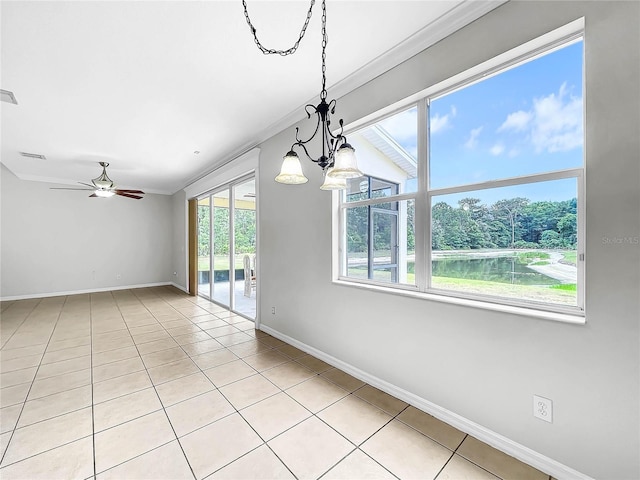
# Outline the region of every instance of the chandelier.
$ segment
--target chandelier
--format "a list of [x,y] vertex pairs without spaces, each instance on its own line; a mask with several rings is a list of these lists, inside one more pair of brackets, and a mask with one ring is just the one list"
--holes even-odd
[[[350,178],[356,178],[364,175],[358,168],[354,149],[347,141],[346,137],[343,133],[343,120],[339,119],[339,128],[335,135],[331,129],[331,115],[335,114],[336,100],[327,101],[326,78],[326,47],[327,43],[326,22],[326,0],[322,0],[322,19],[321,23],[322,41],[322,89],[320,95],[320,103],[316,106],[309,104],[304,107],[309,120],[315,114],[317,122],[313,134],[305,140],[300,138],[298,126],[296,129],[296,140],[284,157],[280,173],[275,179],[278,183],[291,184],[305,184],[309,179],[304,175],[298,154],[294,149],[298,148],[302,150],[309,160],[317,164],[323,171],[325,179],[323,184],[320,188],[324,190],[338,190],[346,188],[346,180]],[[257,46],[265,55],[272,54],[278,54],[284,56],[294,54],[304,36],[311,17],[315,0],[311,0],[309,9],[298,39],[292,47],[286,50],[267,49],[260,42],[257,36],[256,29],[251,22],[247,9],[246,0],[243,0],[245,16]],[[321,155],[315,157],[310,154],[307,146],[319,133],[322,149]]]

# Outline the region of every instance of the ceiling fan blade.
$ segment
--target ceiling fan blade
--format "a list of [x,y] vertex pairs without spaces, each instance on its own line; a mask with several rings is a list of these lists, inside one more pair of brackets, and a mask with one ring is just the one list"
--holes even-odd
[[89,196],[90,198],[93,197],[98,198],[98,194],[97,196],[95,193]]
[[58,187],[50,187],[50,189],[70,190],[87,191],[95,190],[95,189],[77,188]]
[[80,184],[85,186],[90,187],[90,188],[95,190],[97,187],[94,185],[92,185],[87,183],[81,182],[77,182]]
[[140,190],[139,190],[119,189],[114,190],[117,192],[121,192],[133,194],[143,194],[146,193]]
[[122,192],[123,191],[116,190],[115,193],[117,195],[135,199],[142,199],[143,197]]

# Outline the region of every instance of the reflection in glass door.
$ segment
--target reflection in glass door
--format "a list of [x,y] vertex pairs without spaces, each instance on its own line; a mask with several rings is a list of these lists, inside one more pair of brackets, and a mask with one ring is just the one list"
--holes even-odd
[[256,292],[257,286],[256,263],[256,209],[255,178],[233,186],[233,235],[234,261],[236,268],[234,291],[234,310],[250,318],[255,318],[256,312]]
[[234,269],[230,267],[230,238],[229,233],[230,229],[229,218],[230,220],[229,205],[229,190],[225,189],[211,196],[213,203],[213,286],[212,299],[221,304],[228,307],[230,306],[230,282],[234,274]]
[[372,222],[371,223],[372,231],[370,235],[373,240],[371,243],[372,253],[370,257],[372,261],[370,272],[370,278],[375,280],[394,283],[398,281],[398,221],[397,202],[393,202],[371,207]]
[[210,262],[211,245],[210,238],[211,231],[210,224],[210,216],[209,197],[198,200],[197,207],[198,246],[198,264],[197,268],[198,282],[198,294],[209,298],[210,292],[211,273]]

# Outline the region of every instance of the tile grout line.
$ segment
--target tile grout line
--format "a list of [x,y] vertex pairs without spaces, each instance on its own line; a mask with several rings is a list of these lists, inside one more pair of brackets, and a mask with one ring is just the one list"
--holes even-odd
[[[213,422],[203,425],[196,429],[182,436],[184,436],[189,435],[196,431],[201,429],[224,418],[226,418],[236,413],[243,419],[256,434],[263,442],[262,444],[247,452],[239,458],[255,450],[261,446],[266,444],[266,443],[259,434],[255,430],[242,416],[238,410],[228,399],[225,395],[221,392],[219,387],[215,385],[215,384],[206,374],[202,369],[193,359],[189,354],[185,351],[189,358],[199,370],[199,373],[202,373],[208,380],[213,386],[215,390],[213,391],[217,391],[229,404],[234,409],[234,413],[230,413],[230,414],[220,418]],[[192,470],[192,472],[194,476],[194,478],[197,478],[189,461],[188,457],[185,452],[179,437],[178,437],[176,432],[176,437],[184,455],[187,460],[187,462]],[[242,360],[242,358],[237,355],[226,346],[221,344],[223,348],[219,350],[226,350],[231,352],[238,360]],[[197,324],[192,321],[191,317],[187,317],[185,316],[190,323],[197,326]],[[176,404],[188,401],[189,400],[196,397],[197,396],[194,396],[177,403]],[[219,470],[219,469],[212,472],[204,477],[203,478],[209,477],[209,476],[214,474],[214,473]],[[230,323],[223,319],[218,317],[219,319],[223,321],[229,325],[231,325]],[[171,423],[169,416],[166,412],[166,410],[165,409],[165,414],[166,414],[169,421]],[[212,339],[217,341],[215,338],[208,334]],[[160,401],[164,409],[164,403],[163,405],[162,400],[160,400]],[[237,458],[230,462],[229,464],[237,460]],[[244,362],[243,362],[251,368],[254,368]],[[202,394],[200,395],[203,395],[210,392],[206,392]],[[180,346],[183,350],[184,352],[184,347],[183,349],[181,344]],[[225,465],[220,468],[223,468],[227,465]],[[235,361],[237,360],[233,360],[231,361]],[[228,362],[226,363],[230,363],[232,362]],[[232,382],[230,383],[234,383],[236,382]],[[215,317],[215,314],[211,314],[214,315]],[[205,330],[200,329],[203,331]],[[211,367],[214,368],[216,367]],[[244,377],[247,378],[249,377]],[[173,424],[172,427],[173,429]],[[174,432],[175,434],[175,429]]]
[[[153,388],[162,410],[171,428],[177,442],[194,479],[197,478],[190,462],[186,454],[178,436],[167,412],[163,402],[159,395],[155,384],[149,373],[148,369],[142,358],[142,355],[139,350],[137,345],[133,339],[128,325],[126,321],[119,304],[115,299],[116,306],[121,315],[134,344],[140,358],[145,368],[145,370]],[[131,293],[136,299],[157,322],[157,319],[140,298],[132,290]],[[149,452],[143,452],[143,453],[133,458],[136,458]],[[160,446],[163,446],[174,441],[172,440]],[[123,464],[134,459],[132,458],[127,460]],[[161,325],[165,332],[167,332],[163,325]],[[108,468],[108,470],[116,466]]]
[[[74,413],[85,408],[89,408],[88,406],[84,406],[64,413],[59,414],[31,423],[25,425],[19,428],[28,427],[42,423],[46,421],[66,415],[70,413]],[[89,386],[89,384],[68,389],[64,391],[36,398],[30,401],[45,399],[45,398],[62,393],[80,389]],[[76,373],[75,371],[71,373]],[[48,378],[53,378],[52,376]],[[15,404],[11,406],[18,405]]]
[[93,370],[93,305],[93,297],[90,293],[89,300],[90,347],[91,357],[90,362],[91,374],[90,372],[91,386],[91,401],[92,423],[92,440],[93,474],[93,478],[95,479],[97,474],[96,467],[96,452],[95,437],[96,433],[95,426],[95,410],[94,393]]
[[[317,414],[334,404],[351,395],[353,395],[358,398],[374,407],[383,412],[389,414],[389,412],[387,412],[378,406],[373,404],[367,400],[356,395],[354,395],[356,391],[360,390],[367,385],[366,383],[357,388],[353,392],[349,392],[346,396],[339,399],[326,406],[318,412],[315,413],[311,411],[303,405],[298,402],[295,398],[291,397],[289,393],[284,389],[273,383],[273,382],[263,375],[261,371],[257,371],[254,367],[248,364],[244,361],[244,357],[238,358],[243,361],[247,365],[255,370],[256,370],[257,374],[268,381],[281,391],[244,407],[243,409],[247,408],[260,402],[279,394],[279,393],[283,393],[310,413],[310,416],[293,425],[269,440],[270,441],[292,429],[296,426],[312,417],[315,417],[343,438],[348,442],[354,446],[354,449],[349,452],[346,456],[341,459],[321,475],[322,476],[326,475],[330,470],[336,466],[348,456],[352,454],[355,450],[359,450],[370,458],[383,468],[390,473],[395,476],[394,474],[387,469],[376,460],[371,457],[361,450],[359,445],[363,444],[369,439],[383,428],[390,423],[395,419],[405,410],[410,406],[406,405],[401,411],[396,414],[389,417],[392,417],[383,425],[370,435],[362,442],[358,445],[353,442],[345,437],[333,427],[322,420]],[[263,442],[262,444],[237,458],[229,463],[222,466],[213,472],[206,476],[208,477],[214,474],[214,473],[231,464],[237,460],[252,452],[261,446],[266,445],[270,450],[287,469],[295,476],[288,466],[273,450],[268,443],[255,429],[245,418],[242,414],[241,411],[236,408],[220,390],[221,387],[218,387],[212,382],[214,386],[219,392],[229,403],[240,416],[244,421],[258,436]],[[296,358],[292,358],[284,355],[290,359],[282,364],[287,363],[293,362],[302,367],[308,369],[314,373],[314,375],[302,381],[288,387],[286,388],[292,388],[314,378],[320,377],[325,372],[317,371],[313,370],[306,365],[298,361],[298,359],[303,357]],[[203,425],[189,433],[190,434],[216,422],[210,422],[209,424]],[[278,348],[268,344],[265,344],[272,348],[268,352],[274,351],[278,352]],[[225,385],[224,386],[230,385],[250,377],[245,377],[242,379],[240,379]],[[336,385],[341,388],[341,387],[323,376],[322,378]],[[434,440],[421,432],[417,431],[420,434],[432,440]],[[188,398],[179,403],[189,400],[198,396]],[[269,370],[283,364],[277,365],[265,370]],[[191,317],[187,317],[189,321],[193,323]],[[205,372],[196,364],[202,373]],[[233,414],[230,414],[221,418],[225,418]],[[289,345],[284,342],[284,346]],[[223,347],[228,350],[227,346]],[[411,426],[407,425],[414,430]],[[329,371],[330,369],[324,370]],[[256,338],[257,342],[259,340]],[[221,419],[217,419],[217,421]],[[452,454],[453,457],[453,451]]]
[[[298,383],[298,384],[303,383],[306,381],[316,377],[320,376],[322,372],[314,371],[314,375],[308,379],[304,380],[303,381]],[[292,358],[288,361],[293,361],[297,363],[303,367],[305,368],[309,368],[305,366],[307,365],[301,364],[302,363],[295,361],[297,360]],[[291,398],[289,394],[287,394],[289,393],[283,390],[279,387],[276,385],[275,384],[276,388],[277,388],[281,391],[280,392],[284,393]],[[305,408],[303,404],[302,407],[306,409],[311,415],[312,416],[314,416],[317,415]],[[267,442],[263,440],[263,445],[267,445],[268,449],[269,447],[271,451],[272,451],[270,447],[271,446],[268,446]],[[269,351],[277,351],[277,348],[273,348],[271,345],[268,346],[272,347]],[[261,372],[258,372],[256,373],[261,375],[261,376],[269,381],[268,379],[261,374]],[[234,410],[242,416],[242,415],[234,406]],[[126,325],[126,319],[125,321],[124,316],[121,315],[123,319],[123,320],[125,323]],[[288,470],[289,469],[284,462],[282,462],[285,466]],[[227,349],[229,348],[225,346],[224,348]],[[219,388],[215,387],[215,383],[214,386],[217,390]],[[299,403],[294,399],[293,400],[297,402],[295,403]],[[283,433],[285,432],[281,432],[279,435]],[[119,308],[120,313],[122,312]],[[351,392],[350,394],[354,393],[355,392]],[[255,450],[256,449],[252,449],[251,451]],[[128,324],[127,326],[127,331],[128,329]],[[116,299],[116,303],[117,305],[117,301]],[[244,358],[240,358],[241,360]],[[236,382],[232,382],[230,383],[234,383]],[[154,387],[155,389],[155,385],[154,383]],[[329,406],[325,407],[325,408],[329,408],[327,407]],[[356,449],[358,448],[356,445]],[[275,452],[273,452],[274,454],[275,456]],[[253,428],[250,424],[248,425],[251,426]],[[244,362],[245,364],[247,363],[245,362]],[[250,365],[249,365],[250,367],[252,366]],[[242,417],[243,419],[245,418],[243,417]],[[259,433],[258,436],[260,436]],[[282,461],[281,458],[280,461]],[[333,468],[333,467],[334,466],[330,467]],[[157,395],[157,390],[156,393]],[[266,397],[269,398],[271,397]],[[341,397],[344,398],[346,397]],[[257,403],[259,402],[254,402]],[[246,418],[245,421],[246,423]],[[321,418],[320,420],[322,421]],[[302,422],[297,422],[300,423]],[[177,434],[176,437],[177,439]],[[260,447],[255,447],[258,448]],[[246,452],[249,453],[251,452]],[[223,468],[225,467],[220,467]],[[180,378],[182,378],[181,376]],[[240,381],[239,379],[238,381]],[[272,383],[271,381],[270,383]],[[361,386],[360,388],[362,388]],[[275,393],[274,395],[276,395]],[[339,401],[338,399],[337,401]],[[377,406],[376,408],[378,408]],[[292,426],[291,428],[293,428]],[[287,430],[289,430],[288,428]],[[351,451],[350,453],[352,453]],[[230,463],[232,463],[231,461]],[[129,332],[130,334],[130,331]],[[274,367],[275,369],[275,366]],[[201,371],[202,373],[202,370]],[[175,434],[175,431],[174,432]],[[257,432],[256,433],[257,435]],[[277,455],[276,456],[277,458]]]
[[[472,438],[476,438],[466,433],[461,442],[457,446],[454,451],[454,455],[451,457],[447,463],[448,464],[454,456],[458,455],[457,456],[481,469],[500,480],[503,478],[501,477],[484,466],[462,455],[457,453],[457,452],[467,438],[471,437]],[[441,473],[440,471],[438,475]]]
[[[253,431],[262,441],[262,444],[254,448],[210,473],[202,478],[209,478],[217,472],[226,467],[230,465],[241,458],[245,457],[259,448],[264,446],[270,450],[273,454],[291,474],[295,479],[299,479],[298,478],[285,462],[281,459],[268,443],[268,441],[264,439],[246,419],[240,410],[232,403],[228,399],[213,382],[211,382],[217,390],[233,408],[240,417]],[[255,405],[260,402],[273,397],[281,393],[287,394],[286,392],[273,382],[262,374],[262,372],[257,370],[256,368],[244,361],[244,357],[240,357],[227,346],[222,345],[224,348],[232,353],[237,356],[239,360],[243,361],[244,364],[255,370],[257,374],[276,387],[280,391],[266,397],[265,398],[246,406],[242,408],[245,409],[251,406]],[[231,385],[238,382],[256,375],[251,375],[224,385],[223,386]],[[202,426],[195,430],[194,432],[216,422],[215,421],[208,424]],[[299,422],[284,431],[287,431],[306,420],[305,419]],[[270,352],[276,350],[272,345],[264,344],[272,348],[266,351]],[[203,374],[208,377],[200,367],[197,363],[196,364]],[[234,414],[233,413],[223,417],[224,418]],[[259,342],[258,338],[254,338],[254,340]],[[280,434],[276,435],[276,437],[280,435],[285,432],[281,432]],[[293,361],[292,357],[288,361]],[[312,416],[314,412],[310,412]],[[241,342],[239,345],[246,342]],[[218,366],[226,365],[222,364]],[[279,366],[277,365],[271,368]],[[302,407],[306,409],[303,405]],[[217,421],[221,419],[215,420]]]
[[[4,349],[5,345],[7,345],[13,337],[22,326],[27,319],[40,304],[43,300],[41,297],[34,305],[32,309],[25,316],[23,319],[6,341],[4,342],[0,348],[0,351]],[[6,350],[10,350],[12,349],[8,349]]]
[[[206,378],[210,381],[216,391],[225,399],[234,410],[234,412],[229,414],[214,421],[201,426],[191,432],[189,432],[183,436],[189,435],[197,431],[222,419],[222,418],[226,418],[237,413],[243,421],[247,424],[262,441],[262,444],[261,444],[240,456],[240,457],[234,459],[230,462],[224,465],[210,473],[202,478],[207,478],[214,474],[221,469],[224,468],[232,463],[254,451],[264,445],[272,452],[295,478],[297,477],[290,469],[286,464],[286,463],[281,460],[264,439],[255,429],[244,417],[242,414],[233,403],[229,401],[229,400],[220,389],[206,374],[199,365],[195,362],[193,362],[202,374],[204,374]],[[283,393],[285,392],[272,382],[253,367],[245,362],[242,357],[240,357],[230,350],[228,346],[223,345],[223,349],[229,351],[246,365],[256,371],[256,374],[259,375],[280,390],[280,392],[274,394],[267,397],[267,398],[271,398],[279,393]],[[250,375],[249,377],[245,377],[241,379],[229,383],[223,386],[230,385],[255,375]],[[189,398],[175,404],[182,403],[192,399],[199,395],[197,395]],[[187,456],[183,448],[182,450],[184,455],[187,461],[191,468],[191,466]],[[180,440],[176,433],[177,440],[182,449],[182,446]],[[187,317],[187,318],[192,324],[197,325],[191,319]],[[206,392],[200,395],[205,395],[210,392]],[[195,473],[192,468],[192,472],[196,478]],[[220,319],[229,324],[226,320]],[[162,405],[165,406],[160,399]],[[166,418],[169,418],[168,413]],[[257,401],[253,404],[258,403]],[[226,363],[231,363],[230,361]],[[191,359],[191,356],[188,357]],[[245,408],[249,407],[250,405],[246,407]],[[171,423],[170,418],[169,421]],[[165,412],[166,415],[166,409]]]
[[[42,357],[30,386],[25,397],[21,407],[20,412],[16,420],[16,423],[12,431],[4,451],[0,459],[0,465],[4,468],[9,465],[2,465],[10,446],[18,426],[21,417],[36,379],[37,374],[44,358],[48,346],[54,333],[65,305],[67,301],[67,297],[65,295],[65,299],[58,312],[50,334],[44,350],[42,354]],[[28,316],[31,316],[38,306],[39,306],[43,303],[41,299],[31,311]],[[27,457],[11,464],[13,464],[31,457]],[[38,455],[36,454],[32,456]]]
[[446,467],[449,464],[456,454],[455,455],[455,451],[453,451],[451,455],[444,464],[438,471],[434,477],[432,478],[435,480],[437,480],[439,476]]
[[[387,471],[397,478],[397,476],[391,472],[379,462],[359,448],[363,444],[394,420],[398,415],[408,407],[408,404],[395,416],[391,416],[391,418],[380,427],[358,444],[357,444],[349,439],[337,430],[315,414],[316,418],[341,436],[356,447],[350,452],[324,472],[319,478],[325,475],[355,451],[358,450],[362,452]],[[354,393],[369,384],[364,384],[346,396],[321,410],[318,413],[325,410],[334,404],[351,395],[356,394]],[[373,406],[384,413],[388,413],[379,407],[370,403],[356,395],[354,396]]]
[[[314,416],[348,442],[356,447],[348,453],[334,464],[329,467],[326,471],[317,477],[324,477],[333,469],[347,458],[358,450],[390,474],[397,477],[383,465],[370,455],[363,451],[360,447],[388,425],[395,420],[415,431],[421,435],[444,447],[452,453],[442,467],[438,471],[433,478],[437,479],[451,462],[456,455],[462,459],[498,478],[500,477],[479,464],[457,453],[469,435],[465,434],[461,441],[457,445],[454,449],[450,449],[430,436],[424,433],[417,428],[399,419],[400,415],[408,409],[410,405],[407,405],[394,415],[391,415],[391,418],[374,432],[362,441],[356,444],[347,438],[334,428],[323,420],[318,415],[322,412],[351,395],[369,404],[375,408],[389,414],[386,410],[364,398],[358,396],[356,392],[369,385],[365,383],[353,391],[348,392],[348,394],[333,402],[314,413],[295,399],[291,395],[287,390],[321,376],[325,380],[335,385],[340,388],[344,388],[337,383],[322,375],[336,368],[335,367],[322,371],[318,371],[310,368],[298,360],[303,357],[294,358],[282,353],[280,349],[290,345],[283,342],[284,345],[278,345],[274,348],[273,344],[262,342],[259,336],[254,336],[245,342],[241,342],[237,344],[226,345],[220,344],[221,348],[211,352],[207,352],[197,355],[191,355],[184,349],[189,345],[195,344],[200,342],[195,342],[187,344],[178,344],[176,340],[176,348],[179,347],[187,356],[184,360],[190,360],[195,366],[197,370],[191,374],[183,375],[173,379],[157,384],[152,380],[149,371],[137,346],[149,342],[136,343],[131,332],[131,328],[125,319],[122,308],[126,307],[130,300],[127,298],[120,297],[113,292],[109,292],[110,303],[109,307],[115,306],[121,317],[125,326],[123,332],[126,330],[132,341],[138,356],[130,358],[139,358],[144,368],[138,372],[145,371],[148,377],[151,381],[151,387],[153,387],[157,397],[168,421],[184,457],[194,477],[195,473],[183,448],[179,438],[167,413],[167,408],[174,406],[172,405],[165,408],[164,404],[160,398],[157,387],[166,383],[197,374],[203,373],[213,387],[213,391],[218,391],[233,408],[234,413],[238,413],[243,420],[256,434],[262,440],[261,444],[236,458],[225,465],[206,475],[207,478],[212,476],[216,473],[258,449],[264,444],[269,450],[294,477],[296,476],[289,467],[276,453],[271,447],[268,442],[264,440],[251,424],[246,420],[240,410],[235,407],[219,389],[233,384],[255,375],[259,375],[277,388],[278,392],[243,407],[242,411],[280,393],[285,393],[288,397],[301,406],[311,414],[310,416],[274,436],[270,441],[284,434],[288,431],[294,428],[301,423]],[[60,306],[54,321],[52,316],[48,319],[38,311],[41,301],[38,302],[30,312],[23,320],[18,328],[12,333],[12,337],[17,334],[20,335],[19,329],[24,327],[25,322],[30,322],[31,315],[35,315],[42,318],[33,320],[34,326],[39,328],[43,325],[53,325],[47,341],[39,363],[29,388],[24,399],[20,404],[20,411],[17,417],[6,447],[1,460],[5,458],[9,449],[11,442],[15,442],[14,436],[19,429],[18,425],[23,415],[31,392],[37,380],[37,376],[41,367],[82,357],[75,357],[46,364],[42,363],[46,354],[52,352],[47,352],[48,347],[56,342],[51,341],[55,337],[57,331],[63,331],[67,329],[66,325],[62,328],[64,318],[65,323],[70,319],[66,317],[68,307],[71,308],[75,305],[71,300],[69,296],[65,296],[64,300]],[[217,351],[230,351],[238,360],[242,360],[244,365],[248,366],[252,369],[256,371],[256,373],[229,383],[218,388],[208,377],[204,370],[194,361],[194,358],[207,353],[211,353]],[[289,362],[294,362],[302,367],[313,371],[313,376],[305,379],[288,387],[286,390],[276,385],[262,373]],[[131,289],[126,291],[135,299],[136,305],[141,305],[153,318],[156,324],[175,341],[175,338],[164,325],[147,306],[151,302],[155,303],[156,299],[166,305],[171,309],[176,312],[187,321],[190,326],[197,326],[199,330],[204,332],[215,341],[217,341],[216,337],[212,337],[207,331],[202,329],[197,323],[193,321],[193,317],[188,317],[180,312],[170,301],[164,298],[159,294],[155,292],[159,289],[149,289],[150,295],[143,297],[138,297]],[[95,420],[94,387],[93,364],[93,330],[94,326],[93,317],[94,294],[90,294],[89,301],[89,322],[90,340],[90,356],[91,354],[90,364],[91,372],[90,372],[92,420],[93,458],[93,474],[94,478],[97,473],[95,443]],[[279,365],[274,365],[267,369],[259,371],[244,359],[270,352],[278,353],[289,359]],[[263,352],[252,353],[251,355],[246,355],[244,350],[238,349],[239,354],[230,349],[236,346],[240,346],[251,341],[270,347]],[[72,443],[82,439],[86,439],[88,437],[81,437],[43,451],[18,460],[8,465],[3,465],[2,468],[17,464],[34,457],[38,456],[55,449]],[[156,450],[174,441],[172,440],[156,447],[118,464],[108,468],[105,472],[118,466],[140,457],[152,451]],[[208,312],[212,315],[230,326],[234,326],[227,319],[232,317],[220,318],[215,313]],[[26,426],[34,425],[55,418],[63,416],[72,412],[67,412],[34,423]],[[209,393],[208,391],[200,394],[192,396],[184,400],[175,403],[174,405],[182,403],[202,395]],[[186,433],[183,437],[214,423],[215,421],[206,424],[191,432]],[[193,306],[198,307],[205,311],[207,310],[189,299],[184,301],[189,301]],[[69,373],[75,372],[66,372],[41,379],[44,380]],[[159,409],[136,418],[140,418],[161,411]],[[71,391],[85,387],[79,386],[63,391],[64,392]],[[30,369],[34,367],[26,367],[22,369],[13,370],[4,373]],[[55,395],[60,392],[46,395],[38,398],[45,398],[49,396]],[[106,365],[128,359],[123,359],[107,363]],[[232,413],[216,420],[217,421],[234,414]],[[159,367],[174,362],[167,362],[167,364],[156,365]],[[25,348],[33,347],[31,344],[26,347],[18,347]],[[129,394],[125,394],[115,398],[119,398]],[[247,330],[239,331],[246,334]],[[74,412],[83,409],[81,408],[72,411]],[[122,424],[119,424],[109,428],[113,428]],[[224,363],[220,365],[216,365],[216,367],[224,365]],[[176,295],[176,300],[180,300]],[[77,348],[75,347],[66,347],[69,348]],[[11,407],[11,404],[6,407]],[[240,357],[241,354],[245,356]],[[118,378],[118,376],[111,378]],[[54,304],[54,308],[57,306]],[[260,331],[258,329],[256,333]],[[25,384],[30,382],[24,382]],[[110,401],[111,399],[105,401]]]
[[[331,429],[335,431],[336,430],[318,417],[316,413],[314,413],[306,408],[304,405],[300,404],[306,410],[310,413],[310,417],[307,418],[299,422],[287,429],[283,432],[280,432],[276,437],[281,435],[292,428],[306,420],[312,416],[316,416],[316,418],[322,422],[326,425],[330,427]],[[318,371],[314,371],[310,369],[310,371],[313,371],[314,375],[311,377],[289,387],[287,388],[292,388],[297,385],[301,384],[307,381],[320,376],[323,372]],[[329,407],[330,406],[346,397],[355,393],[355,391],[356,391],[365,386],[366,384],[357,389],[353,392],[350,392],[347,396],[343,397],[342,398],[337,400],[331,404],[326,406],[326,407],[319,411],[322,411]],[[261,445],[259,446],[265,445],[270,449],[283,464],[289,470],[290,470],[288,466],[283,462],[271,448],[265,440],[263,438],[263,444]],[[286,394],[286,395],[297,403],[299,404],[299,402],[289,395],[289,393],[282,389],[278,386],[274,384],[274,386],[280,390],[278,393],[282,393]],[[290,358],[289,359],[287,362],[282,362],[285,363],[294,362],[303,367],[304,368],[308,368],[307,366],[297,361],[297,359],[288,357]],[[248,425],[255,431],[249,422],[246,421],[239,410],[234,406],[234,408],[235,412],[239,414]],[[359,446],[354,444],[350,440],[346,439],[355,446],[354,450],[351,451],[347,456],[357,449],[359,449]],[[278,348],[272,346],[267,344],[267,345],[271,347],[271,349],[267,351],[278,351]],[[393,417],[379,429],[374,432],[374,434],[382,428],[387,424],[392,421],[394,417]],[[256,373],[260,375],[268,381],[273,384],[268,378],[264,377],[260,371],[256,371],[258,372]],[[206,426],[216,422],[212,422],[210,423],[202,426],[195,430],[193,431],[196,431]],[[121,311],[118,306],[118,308],[125,324],[126,324],[126,321],[122,315]],[[240,358],[239,359],[241,360],[250,367],[253,368],[252,366],[247,364],[243,359],[244,357]],[[336,466],[334,465],[332,465],[327,472],[323,473],[323,475],[327,473],[332,468]],[[248,407],[257,403],[260,403],[258,402],[254,402],[253,404],[247,406],[242,408],[248,408]],[[249,453],[254,450],[255,450],[255,448],[250,451],[246,453],[240,457],[239,458]],[[372,404],[370,404],[376,408],[381,409],[377,406]],[[218,387],[215,386],[215,384],[214,384],[214,388],[219,391]],[[273,396],[277,395],[277,392],[276,394],[272,395],[266,398],[270,398]],[[237,382],[232,382],[228,384],[226,385],[229,385]],[[262,438],[258,433],[257,431],[256,434],[261,438]],[[339,434],[341,433],[336,431],[341,437],[343,435]],[[129,332],[130,335],[130,332],[127,324],[127,329]],[[224,346],[223,347],[228,350],[228,347]],[[274,368],[278,366],[278,365],[271,367]],[[155,383],[154,385],[152,381],[152,385],[154,386],[155,389]],[[203,373],[204,373],[201,369],[199,370]],[[342,458],[338,463],[343,460]],[[186,401],[190,399],[187,399],[183,401]],[[367,400],[363,399],[361,400],[365,401]],[[285,346],[287,345],[285,341]],[[238,381],[242,380],[241,378],[240,380],[236,380]],[[369,439],[372,435],[368,437]],[[260,400],[261,401],[266,399],[264,399]],[[116,303],[117,305],[117,301],[116,299]],[[222,392],[220,392],[223,396]],[[226,397],[224,397],[227,401]],[[229,402],[232,406],[231,402]],[[188,433],[192,433],[194,432],[190,432]],[[256,448],[260,448],[258,447],[260,446],[256,447]],[[212,474],[214,473],[216,472],[212,472]],[[399,415],[398,413],[396,416]],[[224,465],[223,467],[220,468],[224,468]],[[291,472],[292,474],[294,473],[292,472]],[[328,368],[327,371],[329,370]],[[247,378],[249,377],[244,377]],[[157,390],[156,393],[157,395]],[[190,397],[193,398],[195,397]],[[161,403],[163,406],[162,402]],[[182,402],[177,402],[180,403]],[[406,406],[405,409],[407,408]],[[141,417],[136,417],[139,418]],[[174,432],[175,434],[175,429]],[[177,434],[176,437],[177,439]],[[363,443],[365,442],[360,442]],[[232,463],[234,462],[229,462]],[[252,374],[251,376],[253,376]],[[181,376],[180,378],[182,378]],[[360,398],[359,396],[358,398]],[[367,403],[369,403],[368,401]],[[155,413],[154,411],[153,413]],[[112,426],[111,428],[113,428]],[[146,451],[145,453],[147,453]],[[141,455],[143,455],[142,453]],[[128,459],[127,461],[129,461]],[[125,463],[124,461],[123,463]],[[377,461],[376,463],[378,463]],[[113,468],[112,466],[111,468]],[[153,317],[153,314],[152,315]],[[154,318],[155,320],[155,317]],[[193,322],[192,323],[193,325]],[[198,367],[199,369],[199,366]],[[148,373],[148,370],[147,371]],[[365,440],[366,442],[366,439]],[[186,458],[186,455],[185,456]],[[337,463],[336,464],[337,466]]]

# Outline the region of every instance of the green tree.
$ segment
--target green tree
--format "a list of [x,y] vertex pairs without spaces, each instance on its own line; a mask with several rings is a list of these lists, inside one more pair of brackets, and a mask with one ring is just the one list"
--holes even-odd
[[557,223],[557,230],[561,238],[564,247],[575,248],[577,241],[577,217],[575,213],[566,213]]
[[241,209],[235,208],[234,213],[235,217],[234,222],[234,232],[235,250],[236,254],[255,253],[256,227],[256,217],[255,210],[247,209]]
[[368,234],[369,228],[368,211],[368,207],[362,206],[347,209],[347,251],[350,253],[356,253],[367,252],[368,246]]
[[500,200],[493,205],[492,208],[498,216],[506,217],[511,231],[511,241],[510,246],[513,247],[516,240],[516,230],[518,226],[518,220],[521,215],[524,208],[529,203],[528,199],[520,197],[515,197],[517,198]]
[[563,242],[561,237],[559,233],[554,230],[545,230],[541,236],[540,245],[545,248],[558,248],[563,246]]
[[408,201],[407,204],[407,251],[411,252],[415,251],[415,201]]
[[197,213],[198,217],[198,257],[210,255],[210,224],[209,205],[198,205]]
[[229,255],[229,209],[226,207],[214,207],[214,243],[213,248],[215,256]]
[[511,232],[509,226],[504,222],[497,219],[493,219],[488,225],[492,243],[498,248],[506,248],[510,246]]

